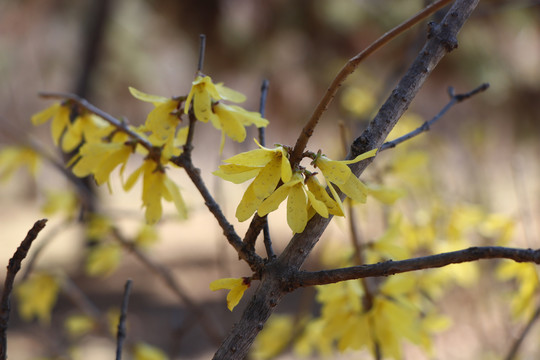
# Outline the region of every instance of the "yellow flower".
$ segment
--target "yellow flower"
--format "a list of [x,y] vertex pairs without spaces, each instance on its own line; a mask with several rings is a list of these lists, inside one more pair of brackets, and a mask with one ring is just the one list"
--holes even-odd
[[163,351],[156,347],[149,345],[145,343],[136,343],[133,349],[134,360],[165,360],[169,359],[167,355]]
[[61,212],[66,214],[68,218],[73,218],[76,214],[78,209],[79,203],[77,197],[73,191],[64,191],[60,190],[58,191],[48,191],[45,193],[46,201],[41,210],[44,214],[49,216]]
[[58,146],[60,138],[67,127],[70,126],[70,107],[66,104],[54,103],[54,104],[38,113],[34,114],[31,118],[32,123],[35,125],[40,125],[52,118],[51,128],[51,132],[54,144]]
[[64,327],[68,334],[73,337],[79,337],[88,333],[96,327],[96,323],[92,317],[86,315],[82,315],[78,314],[79,315],[72,315],[67,318],[64,322]]
[[70,152],[80,145],[83,140],[88,143],[101,141],[102,138],[114,131],[114,127],[101,118],[91,113],[85,113],[77,117],[67,128],[61,139],[61,147],[64,152]]
[[260,149],[253,150],[236,155],[224,161],[229,164],[220,166],[213,174],[233,183],[241,183],[255,177],[254,181],[248,187],[236,211],[236,216],[239,221],[244,221],[250,218],[260,205],[269,195],[273,193],[280,179],[285,183],[290,182],[292,175],[292,170],[288,158],[287,151],[281,146],[277,146],[273,149],[266,148],[259,145]]
[[274,358],[282,352],[289,343],[291,338],[294,336],[294,320],[292,316],[288,315],[282,315],[274,314],[267,322],[263,330],[256,338],[253,348],[252,355],[254,359],[262,360]]
[[58,280],[54,277],[45,273],[36,273],[18,286],[15,290],[15,294],[17,298],[19,307],[19,314],[23,320],[29,321],[36,317],[42,323],[46,324],[50,323],[52,309],[56,301],[60,285]]
[[210,285],[210,290],[214,291],[222,289],[228,289],[230,290],[227,296],[227,305],[229,310],[232,311],[239,302],[243,296],[244,292],[250,287],[251,279],[247,277],[241,278],[226,278],[220,279],[213,281]]
[[305,182],[309,190],[308,196],[310,192],[317,200],[322,201],[328,210],[328,213],[333,215],[340,216],[344,216],[343,209],[340,203],[337,202],[329,196],[325,188],[323,187],[315,176],[308,176]]
[[156,243],[159,239],[159,235],[155,227],[147,224],[144,224],[139,230],[135,238],[135,244],[139,247],[145,249]]
[[244,142],[246,135],[245,126],[255,125],[259,128],[268,126],[269,121],[261,117],[260,113],[248,111],[238,106],[228,105],[218,102],[213,107],[213,113],[210,118],[211,121],[215,128],[222,130],[222,138],[220,146],[220,152],[223,150],[225,135],[237,142]]
[[212,101],[225,100],[240,103],[245,101],[245,96],[242,94],[224,86],[221,84],[214,84],[209,76],[197,76],[193,82],[192,87],[185,102],[184,109],[186,115],[193,100],[193,108],[195,116],[199,121],[208,122],[213,115],[212,106]]
[[119,133],[115,135],[110,143],[94,142],[86,143],[79,149],[79,153],[69,162],[72,163],[76,162],[72,169],[73,173],[79,177],[85,177],[93,173],[95,181],[99,185],[108,182],[110,174],[118,165],[122,164],[121,172],[122,172],[134,148],[124,143],[127,139],[127,134]]
[[168,178],[163,169],[152,160],[147,159],[143,163],[136,171],[131,174],[124,185],[124,189],[128,192],[142,174],[143,180],[143,184],[142,197],[143,205],[146,209],[145,213],[145,217],[148,224],[155,224],[161,218],[162,212],[161,198],[174,203],[181,217],[185,218],[187,215],[187,210],[184,202],[178,187],[173,181]]
[[368,188],[355,176],[347,165],[361,161],[367,158],[375,156],[377,149],[374,149],[363,154],[358,155],[354,160],[336,161],[330,159],[323,155],[317,156],[313,163],[316,167],[320,169],[335,200],[340,206],[343,209],[341,201],[333,185],[334,184],[338,186],[342,192],[350,198],[358,202],[362,203],[366,201],[366,196],[369,192]]
[[116,244],[99,244],[92,248],[87,257],[85,270],[88,275],[93,276],[105,276],[109,275],[116,270],[121,260],[122,252],[120,245]]
[[149,140],[153,145],[160,146],[168,142],[174,135],[176,128],[181,120],[180,121],[178,110],[180,103],[179,99],[163,97],[161,96],[147,94],[129,86],[129,90],[132,95],[139,100],[152,103],[155,107],[148,115],[143,128],[144,131],[149,131],[153,134],[149,135]]
[[325,203],[316,199],[314,194],[305,187],[302,174],[297,172],[293,174],[290,181],[282,185],[262,202],[257,211],[260,216],[264,216],[271,212],[276,210],[283,201],[288,197],[287,206],[287,222],[289,226],[294,233],[300,233],[304,230],[308,220],[308,209],[311,207],[322,216],[327,218],[329,213]]
[[4,148],[0,152],[0,181],[8,180],[19,167],[27,166],[33,176],[35,176],[40,162],[39,154],[35,151],[26,147],[13,146]]

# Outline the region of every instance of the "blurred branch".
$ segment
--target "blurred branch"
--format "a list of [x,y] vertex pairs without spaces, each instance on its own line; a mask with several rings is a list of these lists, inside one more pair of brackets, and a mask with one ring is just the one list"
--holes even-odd
[[200,34],[199,56],[198,62],[197,73],[202,72],[202,70],[204,63],[205,52],[206,44],[206,35],[204,34]]
[[490,246],[486,247],[472,247],[462,250],[421,257],[398,261],[391,260],[374,264],[364,265],[338,269],[313,272],[300,271],[292,275],[291,284],[293,288],[309,286],[329,284],[343,281],[370,277],[387,276],[407,272],[442,267],[452,264],[456,264],[484,259],[509,259],[519,262],[531,262],[536,264],[540,264],[540,250],[499,247],[495,246]]
[[290,160],[293,168],[301,161],[303,152],[319,120],[332,101],[340,87],[350,74],[354,72],[361,62],[383,46],[391,40],[451,2],[453,0],[439,0],[429,5],[419,12],[414,16],[387,32],[361,52],[349,60],[336,76],[330,85],[325,94],[315,109],[310,119],[303,129],[298,139],[292,152]]
[[163,281],[166,286],[185,304],[188,309],[190,314],[192,314],[198,318],[203,329],[214,343],[219,344],[222,337],[216,329],[213,323],[202,309],[188,296],[186,291],[182,287],[174,278],[169,269],[162,265],[156,263],[145,254],[138,249],[133,242],[127,240],[119,230],[118,228],[113,227],[112,232],[116,240],[127,250],[131,253],[159,278]]
[[421,126],[407,134],[404,135],[396,139],[385,143],[380,147],[379,152],[387,149],[396,147],[399,144],[412,138],[417,136],[422,133],[429,131],[431,126],[436,122],[452,107],[457,103],[461,102],[475,95],[488,89],[490,84],[485,83],[467,93],[461,94],[454,94],[454,90],[451,86],[448,91],[450,98],[450,100],[446,106],[434,117],[430,120],[423,123]]
[[540,306],[539,306],[525,327],[520,335],[513,344],[508,354],[506,355],[505,360],[512,360],[516,358],[518,351],[524,340],[530,331],[535,322],[540,318]]
[[116,356],[116,360],[121,360],[122,356],[122,348],[126,335],[126,327],[127,311],[129,299],[130,291],[131,293],[132,280],[128,279],[125,284],[125,288],[123,298],[121,309],[121,313],[119,319],[117,335],[117,343]]
[[7,360],[7,338],[6,333],[8,328],[9,316],[11,308],[10,299],[16,274],[20,270],[22,261],[25,259],[32,244],[46,224],[48,219],[42,219],[35,222],[25,238],[21,243],[10,260],[8,266],[0,303],[0,360]]

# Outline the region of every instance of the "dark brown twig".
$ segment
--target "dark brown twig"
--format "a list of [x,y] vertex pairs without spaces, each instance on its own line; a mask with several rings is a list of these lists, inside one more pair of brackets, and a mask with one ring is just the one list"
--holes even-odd
[[126,337],[126,327],[127,311],[131,289],[132,284],[132,280],[128,279],[125,284],[125,287],[121,309],[121,313],[119,319],[117,334],[116,360],[121,360],[122,356],[122,348],[124,341]]
[[201,73],[203,68],[204,62],[205,53],[206,43],[206,35],[204,34],[200,34],[199,56],[198,63],[197,71]]
[[472,247],[462,250],[421,257],[398,261],[388,261],[377,263],[338,269],[313,272],[308,272],[300,271],[293,275],[291,281],[293,282],[292,287],[300,287],[329,284],[343,281],[370,277],[387,276],[407,272],[442,267],[452,264],[456,264],[484,259],[509,259],[519,262],[529,262],[540,264],[540,250],[487,246],[489,247]]
[[27,235],[15,252],[13,256],[9,261],[1,299],[0,300],[0,360],[7,360],[7,338],[6,334],[8,326],[10,310],[11,310],[10,297],[13,290],[13,286],[16,274],[20,270],[22,261],[24,260],[27,255],[32,243],[47,223],[47,219],[42,219],[35,222],[33,226],[29,231]]
[[456,104],[465,100],[475,95],[488,89],[490,84],[484,83],[470,92],[462,94],[454,94],[454,91],[452,87],[449,88],[450,101],[444,106],[439,113],[430,120],[423,123],[421,126],[407,134],[404,135],[394,140],[386,142],[380,147],[379,152],[387,149],[396,147],[399,144],[412,138],[417,136],[422,133],[429,131],[432,125],[436,122],[452,107]]
[[290,160],[293,167],[301,161],[303,152],[319,120],[330,104],[335,96],[339,88],[349,75],[353,73],[361,62],[391,40],[411,27],[451,2],[451,0],[439,0],[429,5],[419,12],[414,16],[387,32],[361,52],[349,60],[345,66],[338,73],[315,109],[310,119],[303,129],[294,147]]

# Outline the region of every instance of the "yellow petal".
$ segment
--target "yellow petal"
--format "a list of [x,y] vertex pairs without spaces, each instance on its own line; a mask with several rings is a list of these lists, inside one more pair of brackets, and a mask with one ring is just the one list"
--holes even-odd
[[187,209],[178,187],[172,180],[165,176],[164,185],[168,195],[172,200],[177,210],[182,218],[187,218]]
[[34,125],[40,125],[44,123],[54,116],[58,111],[62,104],[58,103],[54,103],[54,104],[47,108],[35,114],[31,117],[31,120]]
[[137,343],[133,348],[133,354],[134,360],[168,360],[169,358],[165,352],[156,347],[143,343]]
[[240,142],[244,142],[246,135],[246,131],[244,127],[237,117],[232,112],[227,110],[227,107],[220,103],[214,107],[214,111],[220,121],[221,127],[224,131],[228,137],[235,141]]
[[257,149],[238,154],[228,159],[224,160],[225,163],[255,167],[263,167],[275,157],[275,152],[264,149]]
[[233,311],[234,307],[236,307],[239,302],[243,296],[244,292],[249,288],[249,284],[242,283],[242,284],[231,289],[227,296],[227,306],[230,311]]
[[281,160],[281,178],[284,183],[286,183],[290,181],[292,177],[292,171],[290,163],[287,157],[286,150],[281,147],[281,155],[282,153]]
[[17,298],[19,312],[22,319],[26,321],[32,320],[36,318],[43,324],[49,324],[50,322],[52,309],[56,302],[60,286],[58,279],[46,273],[34,273],[31,277],[18,285],[15,289],[15,294]]
[[96,324],[92,317],[85,315],[70,315],[64,322],[64,327],[68,334],[72,337],[79,337],[88,333],[92,331],[96,326]]
[[303,189],[303,183],[299,183],[291,187],[288,198],[287,205],[287,221],[291,230],[295,233],[299,233],[303,232],[307,223],[307,197]]
[[261,203],[257,210],[259,216],[264,216],[273,211],[277,210],[279,206],[287,197],[289,195],[290,187],[285,185],[282,185],[277,189]]
[[373,149],[369,151],[361,154],[357,156],[353,159],[351,160],[349,160],[339,161],[346,164],[350,164],[358,162],[371,157],[375,156],[378,150],[379,149]]
[[148,94],[138,90],[132,87],[128,87],[129,91],[131,95],[140,100],[145,102],[149,102],[156,106],[156,107],[171,100],[172,99],[166,97],[155,95]]
[[237,103],[241,103],[245,101],[246,99],[245,95],[239,92],[229,88],[225,86],[221,83],[217,84],[215,84],[215,89],[216,89],[218,93],[220,98],[226,100],[231,101]]
[[235,215],[240,222],[242,222],[250,218],[254,213],[262,202],[262,199],[259,199],[255,194],[253,188],[253,183],[248,186],[236,210]]
[[161,199],[163,195],[164,182],[165,174],[158,170],[152,170],[148,169],[144,172],[142,196],[143,206],[146,207],[145,216],[146,222],[149,224],[155,224],[162,217],[162,208]]
[[116,270],[121,260],[122,250],[118,244],[105,244],[93,247],[87,257],[85,269],[87,274],[91,276],[105,276],[109,275]]
[[213,172],[213,174],[220,177],[225,180],[238,184],[242,183],[256,176],[262,170],[259,168],[254,168],[250,167],[231,164],[226,165],[221,165],[217,171]]
[[132,152],[132,147],[124,145],[117,150],[108,154],[108,156],[101,162],[99,166],[94,172],[94,177],[98,186],[109,181],[110,174],[118,165],[123,164],[124,167]]
[[267,197],[274,191],[276,187],[279,182],[280,176],[280,158],[275,158],[267,164],[259,173],[256,177],[253,182],[253,189],[255,194],[259,199],[263,200]]
[[70,124],[70,118],[69,120],[70,113],[70,109],[66,106],[61,106],[53,117],[51,125],[51,134],[55,145],[58,145],[61,136],[64,131]]
[[365,203],[367,197],[368,189],[352,172],[349,178],[344,184],[338,184],[339,188],[350,198],[356,201],[361,203]]
[[314,194],[311,191],[307,190],[306,192],[310,203],[312,208],[320,215],[326,218],[329,216],[328,208],[326,207],[325,203],[321,201],[316,199]]
[[208,122],[213,113],[212,110],[212,102],[210,94],[203,88],[197,87],[195,91],[193,102],[193,106],[195,115],[198,120],[204,122]]
[[337,161],[331,160],[321,155],[316,161],[316,165],[322,172],[325,178],[331,182],[339,185],[345,183],[348,179],[352,173],[348,165],[341,161]]
[[314,195],[316,199],[323,202],[328,210],[329,214],[340,216],[345,216],[342,210],[339,206],[337,202],[328,194],[326,190],[320,183],[315,176],[309,176],[306,181],[309,191]]

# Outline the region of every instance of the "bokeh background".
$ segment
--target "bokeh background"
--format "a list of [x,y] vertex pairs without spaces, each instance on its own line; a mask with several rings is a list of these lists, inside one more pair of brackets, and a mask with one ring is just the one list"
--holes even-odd
[[[37,96],[38,91],[75,92],[117,117],[125,116],[132,124],[141,124],[152,107],[129,96],[128,85],[148,93],[169,96],[187,94],[197,67],[199,34],[208,36],[203,72],[248,96],[245,108],[257,110],[262,79],[270,80],[266,117],[272,122],[267,131],[267,143],[293,144],[301,128],[331,80],[344,63],[372,41],[425,5],[425,1],[317,0],[285,1],[216,0],[198,1],[138,0],[0,0],[0,146],[34,143],[45,153],[60,160],[61,156],[53,147],[47,126],[34,128],[29,117],[50,104]],[[487,81],[491,89],[453,108],[430,132],[411,142],[431,156],[431,164],[417,173],[418,177],[434,177],[438,194],[448,206],[459,203],[477,204],[486,211],[503,214],[515,221],[514,244],[527,247],[540,247],[540,142],[540,6],[538,1],[520,0],[484,0],[460,33],[459,48],[443,59],[408,110],[418,119],[429,120],[448,102],[448,86],[464,93]],[[215,348],[181,302],[135,258],[127,253],[119,269],[108,278],[87,277],[82,265],[86,248],[82,230],[59,215],[51,217],[43,236],[51,238],[35,266],[62,273],[102,312],[119,305],[125,279],[135,280],[130,309],[129,341],[144,341],[162,348],[173,359],[209,358]],[[248,269],[239,263],[186,177],[179,173],[177,179],[192,213],[189,222],[166,221],[159,227],[160,240],[147,255],[171,268],[176,278],[219,325],[218,332],[224,333],[241,312],[241,308],[230,314],[224,304],[224,293],[210,293],[207,283],[222,276],[249,276]],[[330,107],[308,148],[316,152],[320,147],[333,158],[342,156],[338,120],[346,123],[351,136],[358,136],[417,54],[426,37],[426,21],[402,35],[366,61],[352,75]],[[454,327],[436,338],[436,359],[486,359],[506,352],[523,326],[511,323],[506,302],[484,294],[498,284],[486,274],[478,288],[456,291],[441,306],[454,318]],[[37,179],[22,171],[0,185],[0,261],[5,264],[33,222],[42,217],[43,193],[71,186],[58,171],[44,163]],[[63,319],[78,308],[69,294],[61,293],[49,327],[21,321],[14,310],[9,330],[10,359],[65,356],[72,342],[63,329]],[[196,136],[195,162],[231,219],[242,188],[223,185],[209,174],[220,162],[217,145],[219,133],[201,125]],[[116,183],[112,195],[100,190],[104,209],[115,217],[127,234],[134,234],[142,218],[137,190],[124,195]],[[105,337],[90,336],[76,342],[82,359],[111,358],[115,343]],[[282,214],[276,214],[271,227],[278,252],[290,237]],[[239,145],[228,140],[223,157],[254,148],[250,140]],[[300,293],[292,295],[278,311],[295,312],[305,297]],[[534,329],[522,351],[535,359],[539,329]],[[363,226],[366,238],[375,238],[385,229],[380,220]],[[369,181],[384,181],[384,165],[375,164],[366,175]],[[381,155],[381,164],[392,157],[393,150]],[[316,253],[307,266],[318,268]],[[407,353],[412,359],[420,356],[413,347]],[[407,207],[411,211],[423,210],[421,203]],[[234,223],[241,234],[247,225]],[[256,136],[254,128],[247,138]]]

